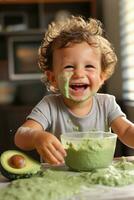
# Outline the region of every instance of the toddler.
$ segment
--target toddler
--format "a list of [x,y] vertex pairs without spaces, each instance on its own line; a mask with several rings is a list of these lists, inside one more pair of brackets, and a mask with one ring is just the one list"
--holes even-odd
[[15,135],[15,144],[20,148],[24,150],[31,150],[36,149],[45,162],[52,164],[59,164],[64,163],[64,157],[67,155],[65,150],[60,142],[60,134],[75,131],[86,131],[95,130],[108,131],[112,128],[113,132],[116,133],[121,141],[130,147],[134,147],[134,124],[128,120],[116,102],[115,97],[111,95],[99,93],[98,91],[105,82],[113,73],[117,62],[117,58],[112,46],[108,40],[104,36],[101,22],[95,19],[89,18],[87,21],[80,17],[71,16],[64,21],[58,22],[57,21],[50,24],[41,45],[39,49],[39,66],[43,72],[44,75],[43,80],[47,86],[53,93],[43,97],[43,99],[36,105],[28,116],[25,122],[17,131]]

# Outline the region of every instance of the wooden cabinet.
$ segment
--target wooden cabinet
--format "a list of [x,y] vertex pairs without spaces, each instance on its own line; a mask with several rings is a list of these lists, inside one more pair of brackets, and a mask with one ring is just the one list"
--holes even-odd
[[[32,106],[14,106],[9,105],[7,106],[0,106],[0,154],[5,151],[8,150],[15,149],[19,149],[15,146],[14,141],[14,135],[16,131],[25,120],[27,115],[28,115],[32,108]],[[39,160],[41,159],[35,150],[32,151],[26,152],[26,153],[34,158],[34,159]]]
[[[17,79],[12,78],[11,74],[13,70],[10,70],[10,66],[14,67],[15,74],[16,72],[16,66],[20,65],[17,63],[15,54],[12,53],[16,50],[16,43],[12,42],[20,39],[21,43],[27,41],[26,38],[34,38],[38,37],[41,42],[46,29],[49,23],[57,17],[57,15],[71,14],[76,15],[82,15],[86,18],[91,17],[96,17],[96,0],[0,0],[0,82],[5,81],[15,84],[16,88],[15,98],[15,102],[11,105],[0,106],[0,150],[1,152],[8,149],[15,148],[13,141],[13,137],[15,132],[19,126],[23,123],[25,118],[31,109],[31,105],[35,105],[36,103],[46,92],[42,85],[43,85],[39,79],[34,80],[30,79],[24,80],[22,79],[26,77],[24,74],[23,78]],[[27,65],[27,72],[29,69]],[[19,73],[24,70],[23,68]]]
[[[49,23],[55,19],[55,18],[60,16],[73,14],[74,15],[81,15],[86,18],[91,17],[96,17],[96,0],[18,0],[20,1],[12,0],[0,0],[0,57],[0,80],[12,80],[14,76],[10,73],[17,68],[9,70],[13,68],[16,62],[16,58],[13,54],[14,49],[16,44],[14,41],[18,40],[26,42],[31,40],[30,38],[37,40],[37,36],[38,38],[39,45],[42,39],[46,29]],[[20,80],[18,78],[14,80]]]
[[14,135],[17,129],[25,121],[26,117],[29,113],[31,111],[32,107],[28,106],[20,106],[6,105],[2,105],[4,106],[0,106],[0,151],[3,151],[7,149],[7,146],[10,149],[14,147],[14,145],[13,141]]
[[[16,91],[15,96],[19,97],[13,104],[21,104],[25,105],[29,104],[33,104],[37,101],[34,100],[35,95],[37,100],[47,91],[43,89],[43,87],[38,74],[40,71],[37,65],[37,59],[33,63],[34,57],[34,50],[31,58],[31,64],[26,65],[23,61],[27,59],[24,57],[21,63],[18,58],[19,51],[23,49],[23,53],[25,48],[29,49],[30,52],[32,52],[32,44],[34,47],[36,42],[36,49],[37,51],[40,44],[48,24],[58,16],[74,14],[72,15],[81,15],[86,18],[91,17],[96,17],[96,0],[17,0],[0,0],[0,83],[3,81],[7,81],[16,86]],[[31,103],[29,100],[29,91],[31,91],[33,95],[32,94]],[[26,101],[24,100],[24,96],[21,91],[25,92]],[[36,93],[39,97],[37,99]],[[37,91],[40,91],[38,95]]]

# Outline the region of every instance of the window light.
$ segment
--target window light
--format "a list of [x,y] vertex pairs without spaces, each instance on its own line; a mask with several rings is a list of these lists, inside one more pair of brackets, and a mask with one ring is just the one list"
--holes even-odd
[[123,99],[130,103],[134,105],[134,0],[120,0],[120,36],[121,42],[120,40],[121,58],[122,75],[123,81]]

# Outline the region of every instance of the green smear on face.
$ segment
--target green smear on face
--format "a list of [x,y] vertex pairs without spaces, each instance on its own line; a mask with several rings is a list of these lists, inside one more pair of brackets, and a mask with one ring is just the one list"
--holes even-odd
[[73,72],[62,72],[60,75],[59,73],[58,80],[59,89],[62,95],[67,98],[76,102],[83,102],[85,101],[95,94],[95,93],[92,92],[91,94],[89,94],[91,93],[87,94],[80,99],[78,101],[78,98],[70,95],[69,90],[70,89],[69,86],[70,80],[73,74]]
[[69,94],[69,82],[71,77],[73,73],[71,72],[65,72],[61,73],[58,77],[59,88],[64,97],[69,98],[70,97]]
[[[73,72],[65,72],[61,73],[58,77],[59,88],[62,95],[63,93],[63,96],[67,98],[75,101],[78,102],[78,99],[76,97],[76,99],[72,97],[71,96],[69,93],[69,83],[71,78],[73,74]],[[89,95],[87,95],[82,98],[84,99],[79,100],[79,102],[81,102],[87,100],[89,97]]]

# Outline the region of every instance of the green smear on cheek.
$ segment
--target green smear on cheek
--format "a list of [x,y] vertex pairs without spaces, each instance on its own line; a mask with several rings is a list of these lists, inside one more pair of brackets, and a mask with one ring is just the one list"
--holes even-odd
[[63,73],[59,74],[58,79],[59,88],[62,95],[67,98],[73,100],[77,102],[81,102],[85,101],[89,98],[95,94],[90,93],[92,94],[87,94],[84,96],[79,100],[78,101],[77,97],[73,96],[70,95],[69,90],[69,83],[71,78],[73,74],[73,72],[61,72]]
[[73,73],[71,72],[63,72],[65,73],[61,73],[58,77],[59,88],[62,94],[67,98],[71,97],[69,95],[69,82],[71,77]]

